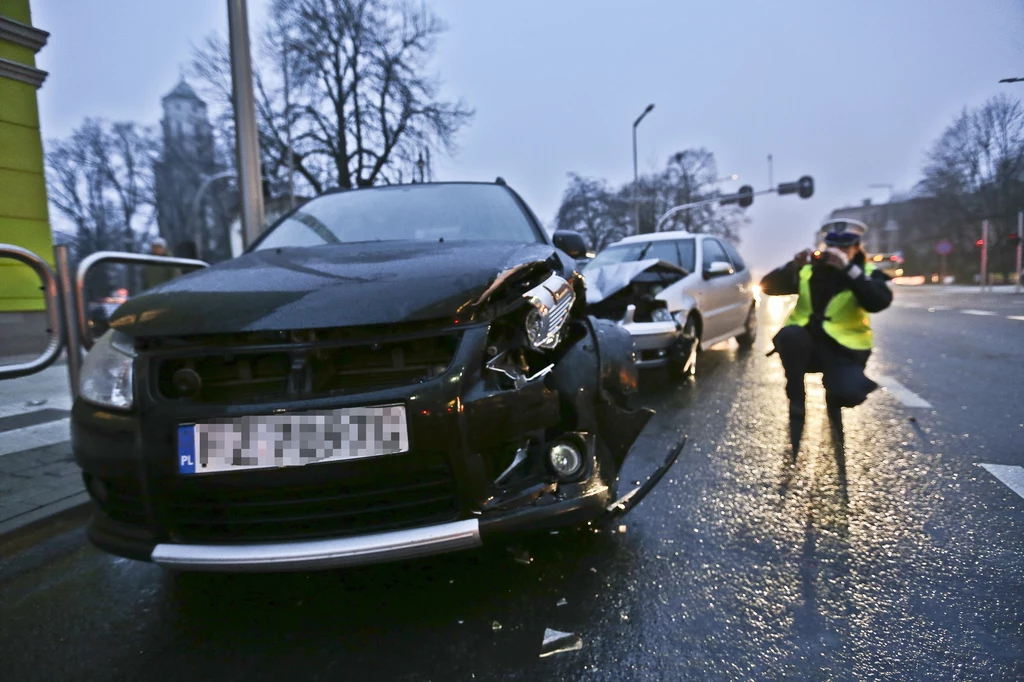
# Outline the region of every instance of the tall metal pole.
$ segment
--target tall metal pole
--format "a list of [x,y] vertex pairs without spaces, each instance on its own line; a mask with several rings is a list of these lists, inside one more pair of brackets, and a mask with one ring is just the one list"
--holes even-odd
[[1016,293],[1021,293],[1022,289],[1022,285],[1021,278],[1024,273],[1022,269],[1022,256],[1024,256],[1024,209],[1018,213],[1017,239],[1016,254],[1016,270],[1017,276],[1015,289]]
[[[54,250],[56,269],[60,291],[60,313],[64,317],[65,342],[70,390],[72,398],[77,398],[80,388],[80,375],[82,359],[81,337],[78,330],[78,299],[76,295],[74,280],[69,263],[67,246],[59,245]],[[85,306],[84,299],[80,305]]]
[[637,128],[646,115],[656,106],[653,103],[648,105],[638,118],[635,121],[632,127],[633,158],[634,180],[633,190],[634,200],[634,223],[637,233],[640,233],[639,208],[638,162],[637,153]]
[[770,188],[774,187],[773,178],[773,155],[769,153],[767,157],[768,167],[768,187]]
[[989,222],[987,219],[983,221],[982,230],[982,237],[981,260],[980,266],[981,274],[980,272],[982,292],[987,288],[987,259],[989,228]]
[[246,0],[227,0],[235,125],[237,162],[241,200],[241,214],[244,246],[249,246],[263,230],[264,216],[258,136],[255,109],[250,46],[248,26]]

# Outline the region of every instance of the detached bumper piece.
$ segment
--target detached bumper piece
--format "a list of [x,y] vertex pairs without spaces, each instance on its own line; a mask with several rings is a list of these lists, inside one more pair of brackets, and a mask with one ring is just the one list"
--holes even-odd
[[353,566],[403,560],[476,547],[482,545],[478,520],[472,519],[444,524],[384,533],[335,539],[283,543],[239,545],[158,544],[151,554],[152,561],[167,567],[192,570],[238,572],[269,572],[307,570]]

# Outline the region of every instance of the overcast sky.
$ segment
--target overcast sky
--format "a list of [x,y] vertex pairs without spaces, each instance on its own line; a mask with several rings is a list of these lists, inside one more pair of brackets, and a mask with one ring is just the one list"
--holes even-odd
[[[436,64],[449,97],[462,97],[477,111],[472,125],[461,134],[458,155],[437,164],[435,179],[491,179],[500,174],[525,197],[546,224],[553,220],[570,171],[622,183],[632,178],[630,127],[634,119],[651,101],[657,106],[638,129],[641,171],[662,167],[670,153],[700,145],[716,153],[720,174],[740,173],[740,183],[767,187],[767,154],[774,154],[776,182],[813,174],[818,190],[812,200],[771,196],[756,199],[740,250],[757,266],[768,267],[806,245],[816,225],[832,208],[887,198],[887,190],[869,190],[869,183],[894,183],[898,191],[910,188],[918,178],[924,151],[962,107],[977,105],[999,91],[1024,96],[1024,84],[999,85],[999,78],[1024,75],[1024,0],[926,0],[788,1],[578,0],[427,0],[451,29],[440,41]],[[226,3],[216,0],[33,0],[33,24],[52,34],[37,63],[50,74],[39,95],[44,139],[67,135],[86,115],[156,124],[160,117],[160,98],[173,87],[194,43],[213,31],[226,31]],[[267,0],[249,0],[251,30],[264,19]]]

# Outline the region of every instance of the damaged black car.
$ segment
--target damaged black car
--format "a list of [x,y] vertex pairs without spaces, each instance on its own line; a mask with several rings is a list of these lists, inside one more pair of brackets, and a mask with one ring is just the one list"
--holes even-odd
[[617,500],[618,472],[651,412],[636,407],[637,375],[631,339],[622,327],[587,315],[585,282],[573,259],[583,248],[578,235],[558,233],[550,239],[521,197],[500,182],[405,185],[329,193],[308,202],[272,227],[240,257],[166,283],[121,305],[83,364],[80,391],[72,413],[72,447],[96,509],[87,531],[94,545],[118,555],[187,570],[272,571],[341,566],[408,558],[481,545],[496,534],[609,520],[639,502],[673,462],[677,449],[642,487]]

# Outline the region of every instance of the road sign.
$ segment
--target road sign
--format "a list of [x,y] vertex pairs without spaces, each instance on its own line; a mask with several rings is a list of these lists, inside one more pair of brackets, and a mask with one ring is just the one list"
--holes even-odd
[[943,239],[936,244],[935,249],[936,253],[944,256],[950,254],[953,250],[953,246],[952,242],[947,239]]

